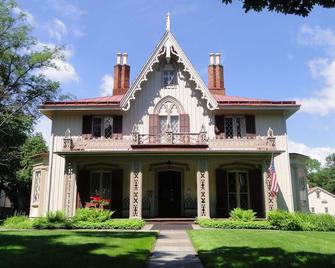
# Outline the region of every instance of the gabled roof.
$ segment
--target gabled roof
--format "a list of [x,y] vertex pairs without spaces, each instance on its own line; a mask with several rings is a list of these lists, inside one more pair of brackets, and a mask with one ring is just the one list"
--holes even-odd
[[190,76],[190,80],[194,81],[196,85],[196,89],[202,93],[202,99],[206,100],[207,106],[208,109],[213,110],[217,108],[218,104],[216,100],[210,92],[205,84],[178,43],[168,28],[167,29],[163,36],[145,64],[129,89],[122,99],[120,105],[123,110],[129,110],[131,103],[131,101],[135,99],[135,92],[142,89],[141,84],[146,81],[149,73],[153,72],[153,66],[157,63],[159,63],[159,57],[167,53],[174,54],[178,58],[177,62],[183,64],[184,71],[188,72]]
[[309,189],[308,190],[308,194],[310,194],[318,190],[323,192],[329,195],[334,198],[335,198],[335,195],[332,193],[331,193],[320,187],[316,186],[317,187],[313,187]]

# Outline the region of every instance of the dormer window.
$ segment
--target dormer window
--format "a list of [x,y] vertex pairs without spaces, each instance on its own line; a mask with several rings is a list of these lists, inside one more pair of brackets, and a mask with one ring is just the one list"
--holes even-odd
[[173,65],[171,64],[166,64],[163,69],[163,76],[162,78],[163,82],[163,86],[165,87],[172,86],[177,84],[176,73],[176,71]]

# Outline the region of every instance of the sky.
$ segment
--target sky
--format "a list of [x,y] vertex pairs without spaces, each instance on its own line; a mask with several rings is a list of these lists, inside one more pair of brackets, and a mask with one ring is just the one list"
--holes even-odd
[[[206,84],[209,52],[220,52],[223,60],[225,84],[227,95],[278,100],[295,100],[302,105],[300,111],[289,118],[287,124],[290,152],[303,153],[324,162],[326,156],[335,151],[335,9],[315,8],[307,18],[265,11],[244,13],[240,2],[235,0],[233,5],[224,5],[218,0],[171,0],[167,1],[149,0],[98,1],[82,0],[17,0],[19,6],[16,11],[26,13],[26,19],[33,27],[33,35],[37,37],[39,44],[48,46],[63,45],[65,58],[55,62],[59,70],[43,70],[50,79],[60,81],[62,92],[74,94],[78,98],[112,95],[113,70],[117,52],[128,52],[131,69],[131,80],[134,79],[165,31],[166,12],[170,12],[171,24],[171,31]],[[50,142],[51,122],[43,116],[34,129],[43,134],[48,143]]]

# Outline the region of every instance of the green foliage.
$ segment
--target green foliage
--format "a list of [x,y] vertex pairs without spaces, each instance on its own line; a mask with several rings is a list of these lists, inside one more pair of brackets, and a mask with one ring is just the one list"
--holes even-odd
[[81,221],[97,223],[95,222],[103,222],[109,220],[114,212],[114,211],[98,209],[82,208],[81,209],[77,209],[75,215],[73,219],[76,222]]
[[45,217],[41,217],[34,220],[33,223],[33,227],[36,229],[70,229],[71,227],[71,220],[65,217],[64,212],[60,211],[52,211],[47,213]]
[[250,221],[254,221],[256,218],[256,212],[250,209],[251,210],[245,210],[240,208],[236,208],[229,212],[230,218],[232,220],[239,221],[243,221],[245,222]]
[[33,156],[39,153],[46,152],[47,150],[47,146],[45,141],[41,133],[37,133],[37,134],[31,137],[27,140],[26,141],[21,148],[21,159],[20,163],[22,167],[18,172],[17,175],[19,180],[29,183],[31,182],[32,174],[32,167],[33,163],[32,156]]
[[31,26],[25,18],[25,14],[21,12],[16,12],[19,10],[17,4],[12,0],[2,0],[0,3],[0,187],[4,188],[17,209],[26,209],[25,204],[29,204],[29,188],[28,186],[30,169],[29,166],[21,165],[21,147],[25,142],[27,138],[31,135],[33,124],[40,115],[37,110],[37,106],[43,102],[55,99],[59,93],[59,83],[51,80],[46,77],[42,71],[46,68],[55,68],[55,60],[63,58],[62,48],[56,46],[54,47],[44,45],[32,36],[32,31]]
[[74,221],[72,224],[72,228],[75,229],[112,229],[133,230],[137,230],[141,229],[144,225],[145,224],[143,220],[137,219],[112,219],[105,221],[101,222],[83,221]]
[[321,167],[321,165],[317,160],[313,159],[308,159],[306,163],[307,171],[307,178],[310,186],[313,187],[318,186],[330,192],[335,194],[335,153],[332,154],[326,157],[326,163],[324,167]]
[[267,213],[267,219],[271,225],[276,227],[277,229],[282,230],[300,230],[300,227],[296,218],[293,213],[287,212],[289,211],[279,210],[274,210]]
[[[243,3],[243,8],[246,12],[253,11],[260,12],[264,9],[268,9],[269,11],[274,12],[286,14],[291,14],[305,17],[308,16],[311,11],[315,6],[319,6],[325,8],[334,8],[335,4],[334,0],[310,0],[306,1],[286,0],[285,1],[271,0],[266,1],[262,0],[238,0]],[[233,2],[233,0],[221,0],[224,4],[229,4]]]
[[8,229],[32,229],[32,222],[28,217],[23,215],[18,215],[20,216],[13,216],[6,219],[1,227]]
[[202,227],[205,228],[209,228],[230,229],[275,229],[269,222],[264,220],[260,221],[244,221],[234,220],[204,219],[197,219],[197,223]]
[[296,212],[298,213],[292,213],[285,211],[277,210],[275,211],[270,211],[267,218],[270,224],[276,228],[280,230],[306,231],[335,231],[335,218],[328,214],[315,214]]

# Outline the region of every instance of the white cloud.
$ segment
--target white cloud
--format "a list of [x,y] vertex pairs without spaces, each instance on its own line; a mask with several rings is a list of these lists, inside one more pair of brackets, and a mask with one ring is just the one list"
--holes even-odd
[[323,164],[325,164],[325,158],[330,154],[335,152],[335,147],[310,147],[302,143],[297,142],[290,140],[288,141],[289,151],[291,153],[298,153],[306,155],[314,159],[320,160],[319,161]]
[[46,26],[47,28],[47,30],[51,38],[53,38],[59,41],[61,41],[64,35],[66,35],[68,32],[67,26],[64,23],[64,22],[59,19],[54,19],[51,25]]
[[65,0],[49,0],[49,2],[53,7],[54,8],[62,13],[63,15],[68,17],[73,20],[77,20],[78,19],[82,16],[86,14],[86,12],[79,8],[80,7],[76,5]]
[[23,14],[25,19],[30,25],[34,26],[35,24],[35,19],[33,15],[29,12],[25,10],[24,10],[17,6],[18,7],[14,7],[13,10],[14,14],[18,15]]
[[[52,62],[55,64],[56,68],[45,68],[40,72],[42,73],[48,77],[49,79],[60,82],[60,83],[79,82],[79,77],[74,66],[69,62],[69,60],[73,54],[73,49],[69,46],[63,50],[64,58],[65,59],[54,59]],[[44,43],[40,42],[37,44],[37,48],[40,49],[45,46],[52,48],[54,48],[56,44],[48,43]]]
[[335,34],[330,28],[324,29],[319,26],[310,27],[310,26],[305,24],[299,29],[298,38],[299,43],[304,44],[302,45],[317,46],[335,46]]
[[37,123],[35,127],[35,132],[39,132],[42,133],[43,137],[45,140],[47,144],[49,149],[50,149],[51,141],[51,120],[45,116],[42,116]]
[[108,74],[104,75],[101,80],[103,81],[102,82],[100,86],[100,95],[103,96],[109,96],[113,94],[113,90],[114,80],[112,75]]
[[298,40],[301,44],[315,46],[326,46],[326,56],[321,58],[313,59],[308,62],[308,66],[314,78],[322,78],[324,85],[323,87],[315,91],[311,97],[302,98],[297,100],[301,105],[302,103],[301,111],[317,115],[324,116],[335,111],[335,58],[333,52],[335,49],[335,32],[330,29],[323,29],[319,26],[311,27],[305,25],[300,28]]

